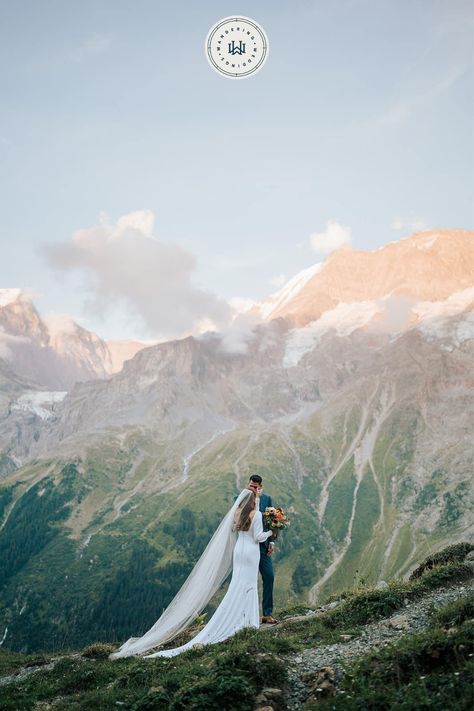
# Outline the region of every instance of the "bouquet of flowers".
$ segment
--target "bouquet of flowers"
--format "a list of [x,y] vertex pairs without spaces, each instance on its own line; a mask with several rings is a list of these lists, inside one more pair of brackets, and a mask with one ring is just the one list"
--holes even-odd
[[267,507],[263,514],[264,521],[269,530],[271,530],[273,534],[272,538],[276,539],[280,530],[287,528],[290,524],[290,521],[282,508]]

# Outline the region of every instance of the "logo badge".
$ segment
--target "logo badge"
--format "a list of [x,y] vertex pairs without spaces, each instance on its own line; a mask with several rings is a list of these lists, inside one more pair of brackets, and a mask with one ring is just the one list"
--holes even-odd
[[212,67],[223,76],[234,79],[245,78],[259,71],[266,61],[268,54],[268,39],[262,27],[252,19],[245,17],[226,17],[213,26],[207,35],[205,49],[208,60]]

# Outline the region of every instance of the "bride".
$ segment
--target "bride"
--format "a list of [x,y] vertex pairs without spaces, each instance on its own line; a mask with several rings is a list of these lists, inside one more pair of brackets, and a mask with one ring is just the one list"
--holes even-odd
[[[258,569],[260,557],[259,543],[271,536],[272,532],[263,530],[262,514],[259,510],[259,497],[251,490],[243,489],[224,518],[185,583],[154,625],[142,637],[129,639],[115,652],[108,657],[113,659],[135,655],[142,655],[146,658],[175,656],[195,646],[220,642],[246,627],[259,627],[258,581]],[[233,573],[227,592],[208,623],[191,641],[181,646],[144,655],[143,653],[159,646],[172,639],[190,624],[206,605],[232,569]]]

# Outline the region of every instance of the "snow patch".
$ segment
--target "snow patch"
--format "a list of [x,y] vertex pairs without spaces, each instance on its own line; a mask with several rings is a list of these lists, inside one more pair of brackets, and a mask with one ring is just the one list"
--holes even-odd
[[283,359],[283,365],[287,367],[296,366],[305,353],[313,349],[325,333],[333,329],[340,336],[350,335],[353,331],[368,324],[377,314],[382,313],[383,309],[376,301],[364,301],[351,303],[340,302],[335,308],[323,313],[321,317],[302,328],[292,330],[287,341],[285,353]]
[[428,340],[441,339],[450,339],[450,351],[454,347],[458,347],[466,341],[474,338],[474,313],[468,312],[458,321],[453,324],[451,317],[466,310],[474,301],[474,286],[453,294],[444,301],[434,302],[419,302],[413,309],[419,321],[418,328]]
[[50,418],[53,414],[54,406],[65,398],[67,391],[27,391],[20,396],[12,405],[12,410],[16,410],[33,412],[43,420]]
[[451,316],[467,308],[474,300],[474,287],[470,287],[462,291],[453,293],[445,301],[429,301],[419,302],[413,307],[413,311],[421,321],[428,319]]
[[453,323],[449,317],[443,318],[433,318],[421,323],[418,328],[428,340],[443,339],[449,339],[450,343],[448,345],[444,345],[443,349],[451,351],[454,347],[458,347],[463,343],[474,338],[474,312],[469,312],[463,316],[462,320]]
[[[474,313],[468,313],[455,324],[450,317],[464,312],[474,301],[474,286],[451,295],[444,301],[427,301],[414,303],[408,297],[389,295],[377,300],[348,303],[341,302],[334,308],[323,313],[319,319],[311,322],[302,328],[293,329],[289,334],[283,359],[283,366],[290,367],[297,365],[303,356],[314,348],[326,332],[333,331],[339,336],[348,336],[356,329],[367,326],[376,330],[382,330],[398,336],[409,328],[417,328],[428,338],[449,338],[453,347],[459,347],[464,341],[474,338]],[[376,316],[377,320],[371,323]]]
[[432,236],[430,237],[424,238],[416,241],[415,245],[417,249],[422,250],[428,249],[432,247],[436,242],[437,240],[437,236]]

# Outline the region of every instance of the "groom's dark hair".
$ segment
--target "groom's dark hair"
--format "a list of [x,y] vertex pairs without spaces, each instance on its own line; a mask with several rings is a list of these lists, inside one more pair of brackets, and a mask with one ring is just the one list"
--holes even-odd
[[251,477],[250,475],[249,481],[251,481],[255,483],[260,484],[262,483],[262,477],[258,475],[252,475]]

